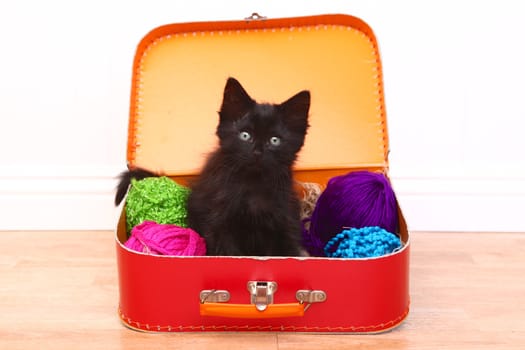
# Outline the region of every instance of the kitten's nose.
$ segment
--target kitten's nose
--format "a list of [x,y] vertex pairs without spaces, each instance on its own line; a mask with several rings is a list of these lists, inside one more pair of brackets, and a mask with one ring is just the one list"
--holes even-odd
[[253,152],[254,156],[258,157],[262,155],[262,151],[259,149],[254,149]]

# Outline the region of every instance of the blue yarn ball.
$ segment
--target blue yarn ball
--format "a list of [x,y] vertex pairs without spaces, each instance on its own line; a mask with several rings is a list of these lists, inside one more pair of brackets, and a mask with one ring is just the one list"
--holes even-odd
[[328,257],[341,258],[365,258],[382,256],[393,252],[402,246],[401,242],[398,236],[383,229],[377,226],[371,226],[373,227],[353,228],[344,230],[328,241],[324,248],[325,255]]

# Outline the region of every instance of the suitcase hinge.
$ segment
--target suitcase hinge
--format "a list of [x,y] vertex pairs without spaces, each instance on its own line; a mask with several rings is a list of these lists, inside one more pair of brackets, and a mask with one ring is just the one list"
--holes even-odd
[[244,18],[246,22],[254,21],[258,21],[267,19],[267,17],[265,16],[259,15],[256,11],[249,16]]
[[247,288],[250,293],[251,297],[251,304],[254,304],[257,310],[262,311],[266,310],[268,304],[273,304],[273,296],[277,289],[277,282],[257,281],[249,281],[247,284]]

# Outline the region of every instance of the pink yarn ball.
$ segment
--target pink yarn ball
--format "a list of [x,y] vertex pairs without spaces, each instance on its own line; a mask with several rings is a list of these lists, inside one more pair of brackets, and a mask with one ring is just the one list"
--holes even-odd
[[185,228],[171,224],[158,224],[152,221],[145,221],[132,229],[130,237],[124,245],[128,248],[136,251],[154,255],[183,256],[199,256],[206,255],[206,247],[205,240],[198,234],[190,228]]

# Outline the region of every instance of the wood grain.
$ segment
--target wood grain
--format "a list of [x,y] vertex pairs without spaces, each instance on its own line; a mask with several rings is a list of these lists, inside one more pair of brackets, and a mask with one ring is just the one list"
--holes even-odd
[[210,333],[148,334],[129,330],[120,323],[117,316],[118,290],[115,250],[113,231],[83,231],[79,232],[0,232],[0,349],[236,349],[384,349],[525,349],[525,234],[511,233],[412,233],[411,268],[411,309],[408,319],[398,328],[386,333],[374,335],[329,335],[274,333]]

